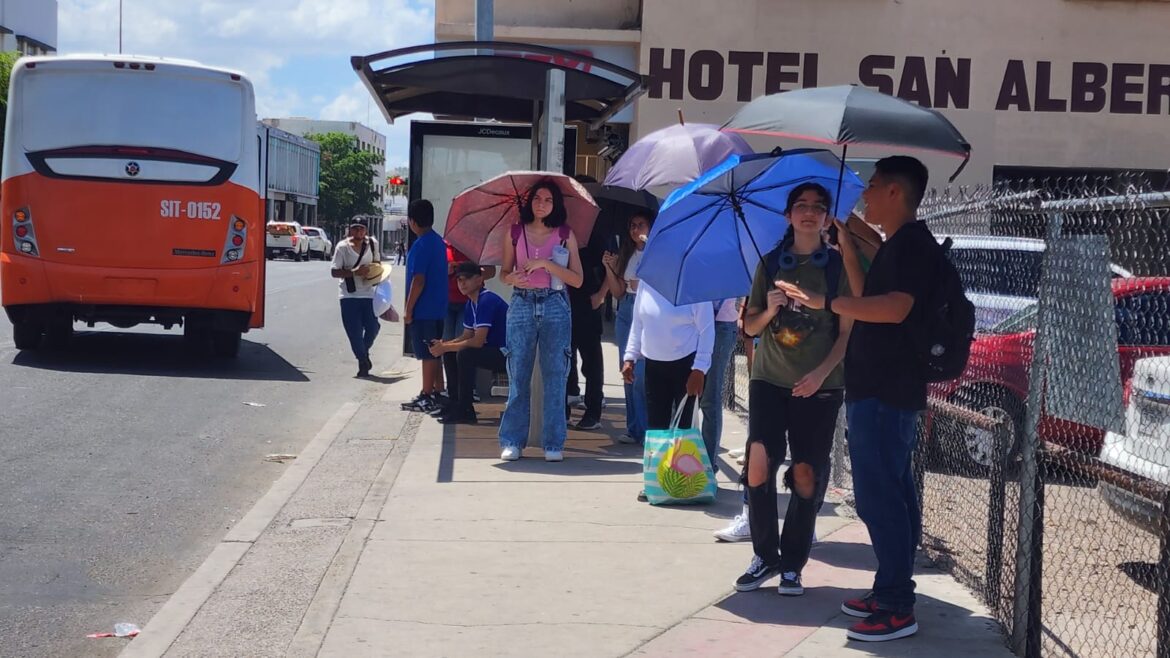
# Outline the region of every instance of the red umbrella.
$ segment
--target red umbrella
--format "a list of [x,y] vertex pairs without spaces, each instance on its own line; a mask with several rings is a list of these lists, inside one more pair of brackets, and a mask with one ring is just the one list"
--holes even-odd
[[560,189],[564,198],[569,225],[581,245],[588,241],[598,214],[598,206],[587,190],[577,181],[566,175],[547,172],[514,171],[502,174],[462,192],[454,198],[448,216],[444,238],[457,249],[479,264],[490,265],[501,265],[503,241],[510,232],[510,227],[520,221],[520,210],[534,185],[549,180]]

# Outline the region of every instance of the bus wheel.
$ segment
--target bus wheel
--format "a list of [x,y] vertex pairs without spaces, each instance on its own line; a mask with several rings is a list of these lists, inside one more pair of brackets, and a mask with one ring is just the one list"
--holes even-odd
[[20,350],[33,350],[38,348],[42,339],[43,329],[40,324],[26,320],[14,323],[14,331],[13,336],[15,347]]
[[60,319],[52,321],[45,327],[44,338],[47,345],[55,349],[61,349],[67,347],[73,334],[74,329],[72,319]]
[[217,357],[234,358],[238,356],[241,341],[242,333],[238,331],[224,330],[217,330],[212,333],[213,352]]

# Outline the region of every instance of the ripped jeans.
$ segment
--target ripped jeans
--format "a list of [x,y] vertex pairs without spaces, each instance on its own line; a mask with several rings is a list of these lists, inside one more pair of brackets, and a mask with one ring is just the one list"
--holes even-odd
[[[781,572],[800,572],[808,561],[822,486],[818,479],[826,476],[839,412],[843,401],[843,390],[823,390],[809,398],[794,397],[790,389],[778,387],[760,380],[751,380],[749,390],[749,432],[747,457],[744,467],[744,481],[748,499],[750,528],[754,551],[767,565],[779,565]],[[777,474],[790,450],[792,465],[784,476],[784,483],[790,494],[781,535],[777,518]],[[763,447],[768,459],[766,480],[753,486],[750,476],[754,449],[757,443]],[[799,491],[802,478],[808,487],[809,496],[802,496]]]
[[567,295],[562,291],[516,289],[507,313],[506,358],[510,385],[507,405],[500,421],[499,438],[501,447],[526,447],[529,435],[531,406],[531,379],[538,349],[543,387],[543,402],[541,435],[542,447],[545,451],[563,451],[567,430],[564,402],[570,355],[571,315]]

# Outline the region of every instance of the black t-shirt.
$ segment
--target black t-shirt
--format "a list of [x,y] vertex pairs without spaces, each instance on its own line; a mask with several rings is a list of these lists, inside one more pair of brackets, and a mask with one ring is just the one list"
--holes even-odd
[[919,305],[935,279],[941,253],[937,242],[922,221],[907,224],[897,231],[879,249],[866,276],[863,296],[875,296],[893,292],[903,292],[915,298],[915,305],[908,317],[900,324],[882,324],[857,321],[853,327],[845,361],[846,395],[849,400],[876,398],[893,407],[908,410],[920,410],[926,407],[926,381],[918,364],[918,357],[909,330],[911,323],[920,321]]
[[601,289],[605,280],[605,267],[602,261],[601,251],[590,245],[579,248],[579,258],[582,266],[583,280],[582,285],[578,288],[568,287],[568,293],[572,307],[584,310],[592,310],[591,297]]

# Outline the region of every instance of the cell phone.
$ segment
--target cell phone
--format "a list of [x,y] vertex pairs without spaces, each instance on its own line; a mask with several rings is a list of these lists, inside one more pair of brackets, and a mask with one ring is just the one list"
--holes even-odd
[[827,231],[828,241],[830,245],[836,246],[838,244],[839,236],[838,226],[834,223],[829,226]]

